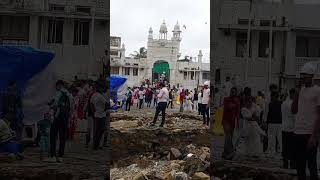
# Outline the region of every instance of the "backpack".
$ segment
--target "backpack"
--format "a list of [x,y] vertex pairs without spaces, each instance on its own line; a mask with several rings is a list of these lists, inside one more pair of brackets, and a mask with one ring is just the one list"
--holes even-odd
[[58,103],[59,115],[59,116],[63,116],[68,117],[71,109],[70,106],[70,100],[66,92],[61,91],[61,95]]

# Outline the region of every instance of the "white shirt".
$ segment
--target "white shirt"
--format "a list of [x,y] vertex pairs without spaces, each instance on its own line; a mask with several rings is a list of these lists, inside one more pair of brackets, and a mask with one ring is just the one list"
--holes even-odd
[[296,116],[295,127],[295,134],[312,134],[313,129],[315,122],[317,119],[317,106],[320,106],[320,88],[316,86],[307,88],[304,87],[300,90],[298,104],[298,112]]
[[250,109],[249,109],[245,107],[244,106],[241,110],[241,113],[243,117],[243,118],[247,119],[251,119],[253,115],[254,114],[259,117],[259,116],[261,112],[261,110],[259,106],[253,103]]
[[202,95],[201,91],[198,95],[198,101],[201,105],[202,103]]
[[202,105],[203,104],[209,104],[210,94],[210,89],[209,88],[207,89],[203,89]]
[[282,104],[281,108],[282,116],[282,130],[286,132],[293,132],[294,130],[295,117],[291,110],[293,100],[292,100],[288,97]]
[[163,87],[160,91],[158,95],[157,94],[158,100],[158,102],[167,102],[169,98],[169,92],[166,87]]
[[94,114],[96,118],[102,118],[106,117],[106,109],[105,111],[107,101],[105,97],[101,94],[97,92],[93,94],[91,98],[91,102],[94,106],[95,110],[95,113]]
[[141,91],[138,92],[139,96],[139,99],[144,99],[144,91],[139,90]]

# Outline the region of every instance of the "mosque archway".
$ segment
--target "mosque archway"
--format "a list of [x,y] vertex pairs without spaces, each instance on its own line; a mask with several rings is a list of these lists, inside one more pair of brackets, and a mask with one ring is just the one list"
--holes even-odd
[[158,60],[160,61],[156,61],[153,65],[152,72],[152,82],[156,82],[160,80],[161,78],[168,82],[169,82],[170,78],[170,67],[168,62],[164,60]]

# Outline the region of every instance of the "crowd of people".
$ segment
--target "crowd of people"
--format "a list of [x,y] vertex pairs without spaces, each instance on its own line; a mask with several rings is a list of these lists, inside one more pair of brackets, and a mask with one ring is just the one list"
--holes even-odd
[[313,83],[313,77],[316,71],[315,67],[307,63],[301,70],[300,78],[295,88],[285,91],[281,91],[279,87],[274,84],[270,85],[269,91],[266,96],[260,90],[255,97],[250,88],[239,89],[236,87],[231,87],[228,96],[222,98],[217,88],[215,91],[215,98],[221,98],[221,102],[223,109],[222,125],[224,130],[225,140],[222,158],[230,160],[238,153],[253,157],[260,157],[264,156],[272,158],[280,157],[283,161],[283,167],[297,170],[299,180],[306,180],[306,167],[308,167],[310,172],[310,179],[314,180],[318,179],[317,168],[317,150],[320,126],[320,87]]
[[[101,148],[107,121],[106,117],[109,104],[107,100],[107,82],[101,75],[96,81],[90,80],[79,80],[76,76],[73,82],[69,84],[59,79],[55,84],[56,90],[54,95],[48,102],[47,107],[40,121],[36,123],[38,129],[34,144],[40,147],[40,159],[49,162],[63,162],[65,147],[67,141],[74,141],[76,132],[80,121],[86,121],[87,131],[85,146],[88,148],[91,142],[93,150],[97,150]],[[0,153],[5,153],[9,155],[14,154],[21,160],[23,150],[22,145],[23,136],[23,110],[21,93],[19,93],[15,81],[9,83],[7,90],[2,94],[1,102],[2,116],[0,120]],[[57,140],[59,140],[59,147],[57,153]]]
[[[135,105],[138,109],[149,108],[156,108],[156,113],[155,118],[157,118],[160,113],[165,114],[165,109],[176,109],[182,112],[194,112],[199,114],[203,116],[203,124],[209,126],[209,122],[210,100],[211,95],[210,94],[209,81],[207,81],[201,87],[195,88],[192,90],[182,88],[170,87],[170,85],[164,82],[160,82],[153,86],[143,85],[139,87],[128,87],[125,96],[120,105],[121,108],[126,111],[130,111],[131,107]],[[161,126],[165,125],[164,124],[165,120],[163,119]]]

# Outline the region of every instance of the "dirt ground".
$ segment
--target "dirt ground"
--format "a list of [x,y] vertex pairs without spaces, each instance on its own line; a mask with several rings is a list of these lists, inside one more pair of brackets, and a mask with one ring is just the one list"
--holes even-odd
[[[129,180],[134,179],[173,179],[186,176],[190,179],[196,176],[204,176],[209,179],[208,175],[210,154],[209,145],[208,127],[202,124],[202,118],[196,111],[180,113],[177,108],[173,109],[168,109],[166,113],[166,125],[162,128],[158,127],[161,120],[161,115],[155,128],[148,125],[152,122],[155,112],[154,108],[144,108],[140,110],[135,107],[129,112],[125,112],[121,110],[111,113],[111,130],[112,152],[111,177],[112,180],[121,179]],[[205,173],[199,175],[199,171]]]
[[[75,140],[67,142],[66,146],[65,155],[62,163],[47,163],[40,160],[40,151],[39,147],[26,147],[24,154],[25,159],[19,161],[11,158],[5,157],[0,158],[0,180],[9,180],[13,179],[18,180],[41,180],[45,179],[50,180],[68,180],[89,179],[104,180],[108,171],[108,166],[110,158],[108,151],[108,147],[104,147],[104,148],[100,150],[94,151],[90,148],[85,148],[85,133],[81,132],[76,134]],[[80,129],[77,130],[81,131]]]

